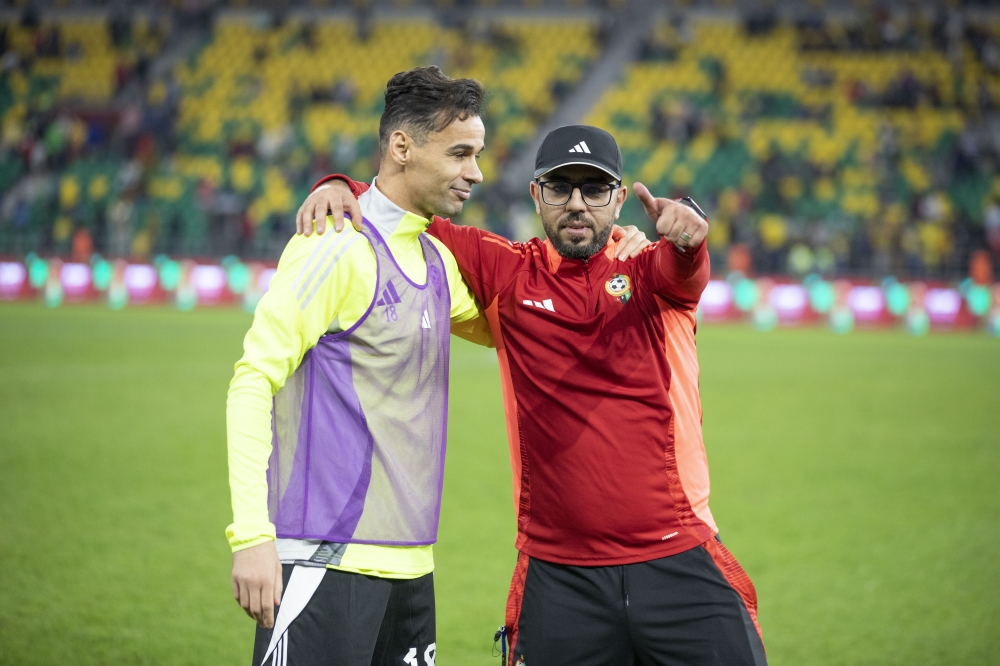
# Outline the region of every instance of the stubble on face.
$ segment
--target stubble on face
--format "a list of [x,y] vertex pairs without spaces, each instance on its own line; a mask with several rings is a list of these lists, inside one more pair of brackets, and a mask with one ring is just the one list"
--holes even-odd
[[[572,259],[586,259],[602,251],[609,239],[613,226],[617,204],[614,197],[607,207],[586,207],[582,209],[567,210],[565,206],[549,206],[540,201],[539,208],[546,236],[560,255]],[[566,165],[547,174],[546,180],[609,182],[604,173],[594,167],[582,165]],[[571,196],[583,196],[577,190]]]
[[[598,227],[594,219],[586,213],[578,211],[574,211],[557,216],[555,220],[546,220],[543,213],[543,225],[547,237],[559,254],[564,257],[572,259],[586,259],[601,251],[606,244],[610,236],[613,224],[610,220],[602,227]],[[586,236],[565,236],[563,232],[570,227],[584,227],[590,229],[589,242]]]

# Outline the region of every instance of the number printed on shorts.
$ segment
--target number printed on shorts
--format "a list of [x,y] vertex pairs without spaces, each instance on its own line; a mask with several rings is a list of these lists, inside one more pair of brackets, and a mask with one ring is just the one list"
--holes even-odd
[[[431,643],[426,649],[423,654],[424,662],[424,666],[435,666],[436,652],[436,643]],[[419,666],[416,647],[411,647],[403,658],[404,663],[408,666]]]

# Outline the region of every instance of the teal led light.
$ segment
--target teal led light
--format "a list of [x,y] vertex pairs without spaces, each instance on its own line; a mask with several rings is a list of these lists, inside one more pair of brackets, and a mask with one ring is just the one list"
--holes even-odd
[[887,309],[896,317],[903,316],[908,311],[911,301],[910,291],[906,285],[894,281],[885,287]]
[[744,278],[735,285],[733,297],[736,308],[742,312],[747,312],[751,310],[757,302],[759,295],[759,291],[754,281]]
[[977,317],[983,317],[989,312],[991,305],[991,295],[989,289],[981,285],[972,285],[967,290],[965,295],[969,311]]
[[811,281],[808,287],[810,305],[814,312],[822,314],[830,312],[835,302],[835,291],[832,284],[821,279]]
[[93,261],[92,272],[92,282],[95,289],[99,291],[107,290],[111,282],[113,274],[113,269],[110,263],[99,256],[98,255],[96,261]]
[[227,271],[227,281],[230,292],[234,294],[241,294],[245,291],[250,279],[250,272],[246,265],[237,261],[228,266]]
[[159,282],[162,288],[167,291],[172,291],[176,289],[179,283],[181,275],[181,268],[179,262],[168,258],[158,263]]
[[842,334],[850,333],[854,328],[854,316],[850,309],[845,307],[841,307],[831,311],[830,316],[830,327],[835,333]]
[[40,289],[45,286],[48,279],[49,271],[49,266],[47,261],[36,257],[30,258],[25,259],[29,266],[29,281],[31,286],[36,289]]
[[909,313],[906,319],[906,326],[907,330],[911,335],[918,336],[923,336],[928,333],[930,326],[928,315],[923,309],[915,309]]

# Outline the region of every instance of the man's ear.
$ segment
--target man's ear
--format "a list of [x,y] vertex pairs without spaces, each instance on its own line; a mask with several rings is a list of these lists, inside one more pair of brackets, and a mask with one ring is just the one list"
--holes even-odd
[[618,220],[624,203],[627,198],[627,186],[621,185],[618,191],[617,196],[616,208],[614,218],[616,220]]
[[536,214],[540,216],[541,214],[539,199],[540,194],[539,187],[535,181],[531,181],[529,185],[529,191],[532,197],[536,210]]
[[403,130],[396,130],[390,136],[388,142],[388,154],[392,161],[401,166],[405,166],[410,156],[412,144],[412,138],[407,135]]

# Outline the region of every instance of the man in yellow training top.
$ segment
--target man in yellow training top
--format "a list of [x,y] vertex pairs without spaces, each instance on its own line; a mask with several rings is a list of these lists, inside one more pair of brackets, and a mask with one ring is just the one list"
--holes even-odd
[[490,344],[487,326],[478,327],[479,310],[447,248],[424,232],[434,215],[457,215],[482,175],[475,160],[484,147],[483,88],[474,79],[451,80],[433,66],[397,74],[388,82],[379,133],[382,160],[375,186],[354,205],[353,224],[363,215],[361,232],[348,224],[342,233],[294,237],[285,249],[268,293],[260,301],[229,391],[227,417],[230,475],[234,520],[226,532],[233,550],[233,594],[258,624],[253,665],[332,663],[363,666],[386,663],[433,666],[436,652],[432,543],[436,541],[445,451],[449,329]]

